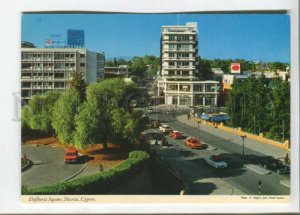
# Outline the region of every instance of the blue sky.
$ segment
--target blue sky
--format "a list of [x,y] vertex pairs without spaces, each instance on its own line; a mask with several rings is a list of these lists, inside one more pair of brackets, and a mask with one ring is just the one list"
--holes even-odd
[[104,51],[107,58],[119,57],[126,56],[130,57],[137,56],[152,55],[159,56],[160,48],[160,34],[162,25],[183,25],[187,22],[197,22],[199,34],[199,55],[203,58],[212,59],[216,58],[225,59],[233,59],[242,58],[248,60],[259,61],[273,61],[290,62],[290,16],[283,14],[174,14],[26,14],[22,16],[22,40],[28,41],[33,43],[38,47],[44,47],[44,42],[52,34],[61,34],[64,38],[68,29],[81,29],[85,31],[85,47],[92,51]]

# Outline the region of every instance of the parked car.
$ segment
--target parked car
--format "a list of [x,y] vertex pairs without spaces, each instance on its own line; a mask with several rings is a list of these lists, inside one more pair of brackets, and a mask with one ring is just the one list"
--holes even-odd
[[215,168],[226,168],[228,167],[226,162],[222,160],[221,156],[219,155],[212,155],[210,156],[204,158],[204,159],[206,163]]
[[159,126],[159,131],[162,133],[168,134],[168,133],[172,132],[172,130],[167,124],[163,124]]
[[150,114],[152,114],[154,112],[152,108],[148,108],[150,109],[147,109],[147,113]]
[[188,137],[184,140],[184,144],[188,147],[194,149],[203,149],[207,147],[206,145],[201,143],[201,141],[193,137]]
[[79,154],[76,148],[74,147],[70,147],[66,149],[64,157],[65,164],[72,163],[77,163],[79,160]]
[[261,161],[261,165],[266,169],[269,169],[279,174],[286,174],[290,173],[290,168],[286,165],[283,164],[280,160],[270,156],[266,158]]
[[183,138],[182,134],[178,131],[173,131],[169,133],[169,137],[173,138],[174,139],[179,139]]

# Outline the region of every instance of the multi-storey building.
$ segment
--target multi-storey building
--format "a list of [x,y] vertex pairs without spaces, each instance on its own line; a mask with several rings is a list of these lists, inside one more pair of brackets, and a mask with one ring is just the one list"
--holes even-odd
[[104,76],[105,57],[103,53],[91,52],[83,48],[21,48],[21,92],[22,103],[26,104],[33,95],[43,93],[49,90],[65,90],[68,86],[73,72],[77,72],[81,73],[86,83],[88,83],[101,80]]
[[129,69],[130,71],[130,67],[127,65],[121,65],[117,66],[111,67],[106,66],[105,69],[105,70],[104,74],[105,78],[114,78],[118,77],[123,78],[128,78],[130,74]]
[[186,26],[163,26],[161,34],[161,73],[159,78],[158,76],[158,93],[159,95],[163,94],[165,98],[165,104],[170,105],[204,106],[217,105],[218,81],[199,81],[198,54],[198,36],[197,23],[186,23]]

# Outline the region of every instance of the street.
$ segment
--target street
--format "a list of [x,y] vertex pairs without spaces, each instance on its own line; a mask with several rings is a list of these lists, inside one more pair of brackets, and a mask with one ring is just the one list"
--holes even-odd
[[22,145],[22,154],[26,154],[27,157],[33,162],[33,166],[27,170],[22,173],[22,179],[21,184],[26,186],[29,188],[47,185],[56,183],[64,180],[80,171],[84,167],[84,163],[74,164],[70,164],[68,165],[64,163],[64,156],[65,150],[62,148],[51,148],[46,146]]
[[[288,195],[290,191],[288,187],[284,185],[280,182],[289,180],[289,175],[281,175],[271,172],[268,174],[262,174],[254,169],[248,168],[251,164],[258,169],[261,168],[258,164],[262,158],[266,157],[266,155],[260,152],[252,150],[245,146],[245,165],[243,165],[242,146],[234,143],[227,139],[216,136],[192,126],[190,126],[176,120],[176,117],[171,118],[165,112],[161,112],[157,115],[151,114],[150,118],[158,118],[166,123],[174,129],[183,132],[187,136],[192,136],[196,137],[200,136],[200,140],[208,145],[208,149],[196,150],[190,149],[183,145],[183,140],[177,139],[176,140],[166,137],[171,147],[165,148],[155,147],[154,150],[161,156],[169,162],[173,164],[173,167],[181,169],[187,176],[193,185],[202,180],[206,180],[210,178],[221,179],[241,191],[245,194],[254,195],[258,195],[258,184],[261,180],[261,195]],[[228,164],[228,169],[215,169],[205,163],[203,159],[204,157],[213,154],[220,154]],[[191,194],[199,194],[199,191],[196,186],[192,186]],[[215,185],[211,184],[207,187],[214,187]],[[212,192],[209,191],[204,195]],[[226,195],[230,193],[222,193]]]

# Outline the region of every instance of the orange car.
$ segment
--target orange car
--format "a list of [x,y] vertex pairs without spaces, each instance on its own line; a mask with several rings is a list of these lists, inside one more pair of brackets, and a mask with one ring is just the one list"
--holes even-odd
[[189,137],[184,140],[184,144],[188,147],[194,149],[201,149],[206,148],[206,145],[205,145],[200,142],[201,141],[197,139],[192,137]]
[[173,131],[169,133],[169,137],[176,139],[181,139],[182,138],[182,134],[178,131]]
[[65,153],[64,160],[66,164],[69,163],[77,163],[79,158],[79,156],[78,152],[76,148],[72,146],[72,147],[67,148]]

